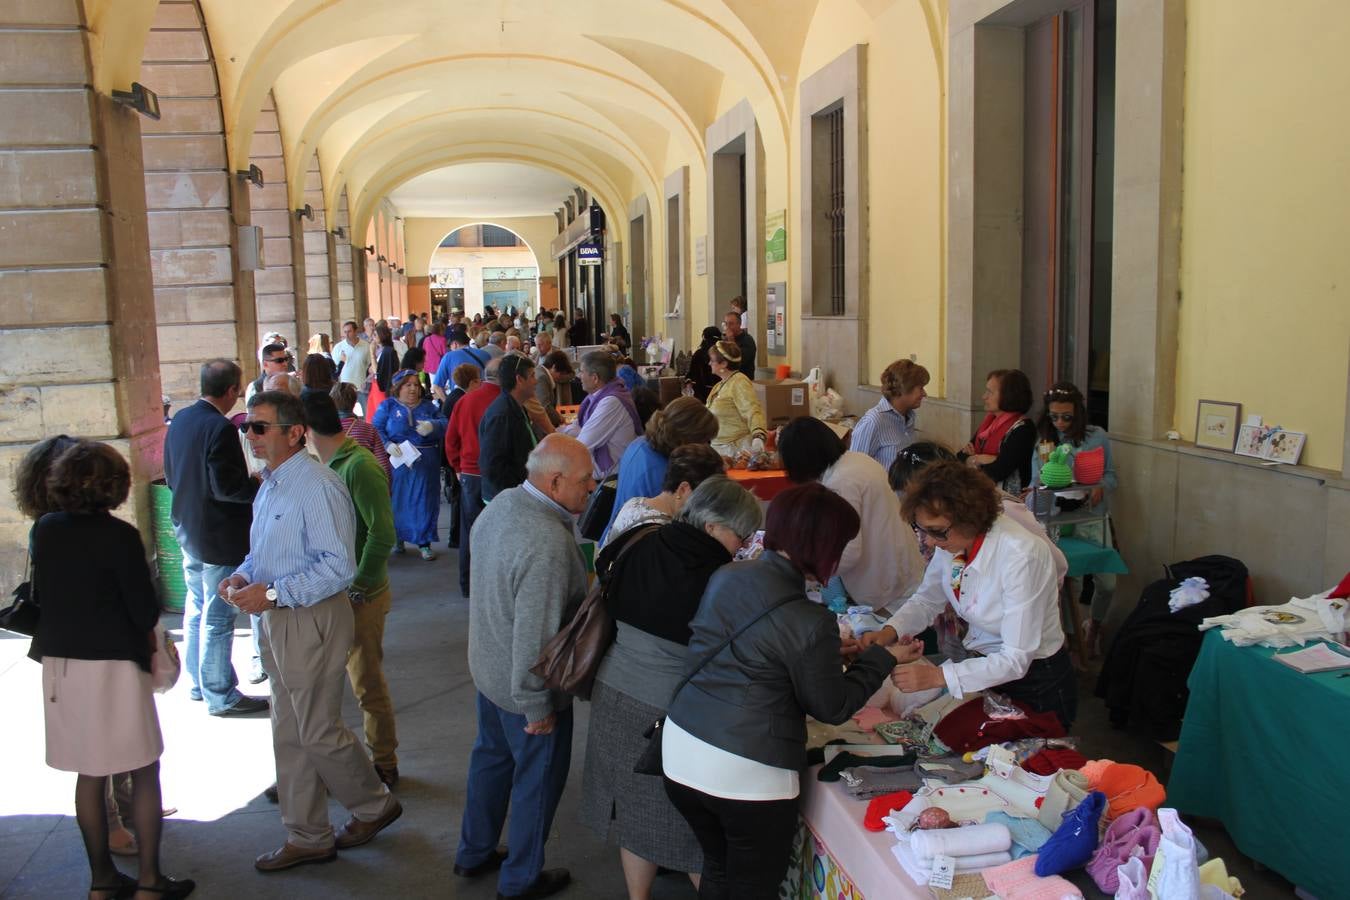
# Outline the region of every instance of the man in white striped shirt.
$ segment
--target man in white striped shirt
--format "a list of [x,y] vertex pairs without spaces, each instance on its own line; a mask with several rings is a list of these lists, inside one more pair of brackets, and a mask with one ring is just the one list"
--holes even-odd
[[851,435],[849,449],[873,457],[887,472],[900,450],[917,440],[916,412],[927,395],[925,387],[931,378],[926,368],[908,359],[901,359],[889,365],[881,375],[882,399],[859,419]]
[[[402,807],[380,780],[370,759],[340,717],[346,664],[354,636],[354,617],[347,592],[355,574],[355,509],[341,477],[305,452],[305,426],[301,401],[284,392],[263,391],[248,402],[248,421],[243,425],[253,454],[268,463],[254,505],[249,552],[234,574],[220,583],[220,594],[241,610],[262,616],[262,656],[272,689],[272,725],[279,805],[288,835],[283,847],[258,857],[254,866],[264,873],[336,858],[336,850],[363,845],[402,814]],[[335,835],[326,811],[329,791],[353,815]]]

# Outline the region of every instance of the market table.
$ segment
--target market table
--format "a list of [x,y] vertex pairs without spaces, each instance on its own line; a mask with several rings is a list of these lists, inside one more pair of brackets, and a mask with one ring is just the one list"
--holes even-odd
[[822,783],[816,779],[817,766],[802,774],[800,812],[805,828],[793,860],[788,882],[794,882],[790,900],[825,898],[829,900],[929,900],[932,894],[925,888],[917,887],[900,866],[891,849],[897,838],[888,831],[872,832],[865,829],[862,822],[868,803],[852,799],[835,783]]
[[761,470],[737,469],[728,469],[726,474],[732,480],[742,485],[762,501],[770,501],[779,493],[792,485],[784,470],[767,469]]
[[1338,672],[1303,674],[1270,658],[1277,651],[1261,647],[1237,647],[1212,630],[1205,638],[1188,682],[1190,697],[1167,790],[1169,803],[1183,812],[1220,819],[1242,853],[1272,869],[1313,894],[1325,898],[1345,896],[1350,880],[1350,856],[1345,847],[1345,798],[1350,795],[1350,773],[1343,754],[1350,727],[1350,679],[1341,679]]

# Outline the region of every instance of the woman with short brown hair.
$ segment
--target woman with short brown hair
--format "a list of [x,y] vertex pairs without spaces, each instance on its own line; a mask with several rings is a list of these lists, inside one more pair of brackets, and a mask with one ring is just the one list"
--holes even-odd
[[[158,865],[162,818],[159,761],[163,746],[150,678],[158,600],[137,528],[110,514],[128,498],[131,471],[122,456],[106,444],[82,440],[60,454],[47,479],[48,498],[58,510],[44,515],[32,532],[33,590],[43,609],[33,647],[41,662],[48,766],[76,773],[76,815],[92,871],[91,897],[130,896],[137,890],[168,897],[186,897],[196,886],[191,880],[176,881],[163,876]],[[107,775],[130,771],[133,788],[133,817],[139,848],[139,881],[117,871],[109,852],[105,790]],[[69,564],[78,551],[79,565]]]
[[[984,475],[954,460],[930,463],[908,482],[901,511],[936,548],[921,585],[880,631],[862,636],[860,646],[899,644],[909,647],[908,659],[916,664],[901,667],[892,679],[905,692],[944,687],[958,700],[973,692],[994,689],[1038,712],[1056,712],[1067,731],[1076,716],[1076,684],[1057,609],[1059,580],[1048,542],[1002,513],[1001,493]],[[923,644],[914,638],[950,606],[969,627],[963,643],[973,658],[935,666],[921,658]]]

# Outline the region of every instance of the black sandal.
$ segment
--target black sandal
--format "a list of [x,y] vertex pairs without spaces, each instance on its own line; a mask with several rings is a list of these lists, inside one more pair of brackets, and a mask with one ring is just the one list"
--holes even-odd
[[124,873],[118,872],[118,883],[114,885],[91,885],[89,892],[110,892],[115,900],[125,900],[134,896],[137,885],[136,879]]
[[177,880],[164,876],[162,886],[145,886],[137,884],[133,890],[159,894],[171,900],[179,900],[179,898],[185,898],[193,892],[196,886],[195,881],[188,879]]

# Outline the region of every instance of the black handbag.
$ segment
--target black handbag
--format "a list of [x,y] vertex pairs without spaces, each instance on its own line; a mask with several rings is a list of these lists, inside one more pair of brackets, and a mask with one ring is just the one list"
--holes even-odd
[[[663,738],[662,731],[666,717],[663,713],[643,734],[649,741],[647,746],[635,764],[633,770],[635,774],[659,776],[663,774],[662,744]],[[729,645],[763,617],[788,603],[801,598],[794,596],[788,596],[754,616],[708,653],[688,672],[672,694],[672,701],[697,673]]]
[[34,590],[30,559],[28,578],[11,592],[13,600],[9,606],[0,611],[0,629],[29,637],[35,637],[40,617],[40,610]]
[[604,479],[595,489],[590,498],[587,506],[580,518],[578,529],[583,538],[593,541],[599,541],[608,525],[612,515],[617,494],[617,473]]

